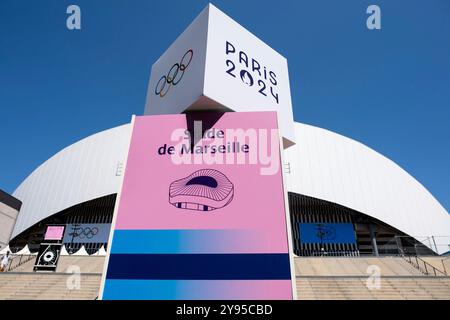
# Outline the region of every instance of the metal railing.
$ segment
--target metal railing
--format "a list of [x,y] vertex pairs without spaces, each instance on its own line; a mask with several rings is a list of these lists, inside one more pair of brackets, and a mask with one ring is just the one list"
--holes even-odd
[[[428,249],[433,247],[431,241],[430,242],[428,248],[425,241],[418,241],[410,237],[395,236],[395,242],[397,243],[399,255],[407,261],[411,265],[422,273],[426,275],[443,276],[447,276],[443,260],[441,261],[444,267],[444,271],[437,268],[423,259],[419,257],[423,251],[427,255],[430,249]],[[430,240],[432,239],[437,251],[436,241],[435,243],[434,237],[425,237],[425,239]]]

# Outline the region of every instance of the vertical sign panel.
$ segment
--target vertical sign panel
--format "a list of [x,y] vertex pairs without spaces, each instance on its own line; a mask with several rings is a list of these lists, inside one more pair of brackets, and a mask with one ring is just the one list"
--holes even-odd
[[38,252],[33,270],[36,271],[55,271],[58,263],[61,249],[62,245],[62,240],[64,235],[65,227],[64,225],[49,225],[46,229],[43,242],[41,242],[40,247]]
[[250,112],[244,113],[144,116],[135,118],[123,185],[115,215],[112,239],[101,294],[102,299],[293,299],[293,294],[286,212],[276,112]]

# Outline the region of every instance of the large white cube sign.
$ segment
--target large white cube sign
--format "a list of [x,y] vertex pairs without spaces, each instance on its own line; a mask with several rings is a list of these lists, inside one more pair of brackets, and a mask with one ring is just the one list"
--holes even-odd
[[293,119],[287,60],[210,3],[153,65],[147,95],[145,115],[174,114],[195,110],[238,111],[277,111],[280,130],[286,147],[294,143]]

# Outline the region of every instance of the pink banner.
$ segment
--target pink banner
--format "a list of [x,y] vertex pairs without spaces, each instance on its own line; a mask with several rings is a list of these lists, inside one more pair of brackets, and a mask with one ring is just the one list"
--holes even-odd
[[64,226],[48,226],[45,235],[44,240],[62,240],[64,232]]

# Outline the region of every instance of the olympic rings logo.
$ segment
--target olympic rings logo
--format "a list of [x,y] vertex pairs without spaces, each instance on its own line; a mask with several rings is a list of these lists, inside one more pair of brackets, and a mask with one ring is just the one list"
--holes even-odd
[[172,86],[176,86],[180,82],[184,75],[185,70],[187,69],[191,62],[193,57],[193,50],[189,49],[182,57],[179,63],[175,63],[170,69],[167,75],[162,76],[157,83],[155,89],[155,94],[161,96],[159,97],[164,97],[169,91]]

